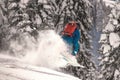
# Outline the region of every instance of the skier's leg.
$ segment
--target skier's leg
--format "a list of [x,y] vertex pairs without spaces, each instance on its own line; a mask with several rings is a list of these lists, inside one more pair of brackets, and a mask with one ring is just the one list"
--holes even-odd
[[79,50],[79,43],[77,41],[74,45],[73,43],[73,50],[72,55],[76,56]]

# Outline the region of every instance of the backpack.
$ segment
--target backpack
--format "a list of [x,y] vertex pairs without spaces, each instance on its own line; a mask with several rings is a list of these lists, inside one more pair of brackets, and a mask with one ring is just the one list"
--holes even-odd
[[73,33],[77,27],[76,23],[68,23],[65,27],[63,31],[63,35],[71,36],[72,38]]

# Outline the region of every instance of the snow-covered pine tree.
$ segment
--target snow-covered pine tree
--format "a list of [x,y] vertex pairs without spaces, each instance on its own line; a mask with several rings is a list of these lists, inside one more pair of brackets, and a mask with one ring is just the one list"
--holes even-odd
[[93,57],[94,55],[93,59],[98,66],[99,62],[97,59],[100,55],[99,54],[98,50],[100,46],[98,42],[100,38],[101,30],[102,32],[102,27],[107,24],[108,19],[109,19],[106,15],[110,14],[110,12],[111,8],[108,6],[106,6],[104,1],[102,0],[88,0],[91,2],[92,6],[91,15],[93,18],[93,23],[92,21],[93,24],[91,32],[92,39],[92,43],[93,49],[92,47]]
[[7,50],[8,46],[7,39],[6,41],[7,38],[8,33],[9,35],[9,31],[7,27],[8,26],[7,22],[8,24],[7,15],[7,7],[6,9],[7,3],[6,5],[7,1],[8,0],[1,0],[0,3],[0,21],[1,19],[0,28],[0,50],[2,51],[3,50]]
[[[37,34],[37,30],[35,24],[35,20],[32,20],[35,18],[31,16],[35,15],[33,13],[36,11],[32,9],[34,8],[29,7],[28,2],[29,1],[25,2],[23,1],[25,0],[3,0],[3,2],[1,6],[1,8],[3,15],[4,19],[2,20],[4,20],[4,24],[0,27],[1,29],[1,33],[2,49],[10,50],[11,52],[9,53],[14,54],[16,52],[16,49],[12,50],[14,49],[10,47],[13,45],[11,45],[11,41],[12,41],[17,44],[25,43],[27,42],[24,42],[26,38],[29,37],[29,39],[33,39],[32,38],[31,36],[35,37]],[[27,46],[29,44],[25,44],[21,46],[23,47],[23,48]],[[19,51],[23,51],[21,50],[17,50],[17,51],[21,52]],[[28,13],[31,12],[30,14]],[[26,35],[27,37],[25,37]]]
[[120,62],[119,63],[120,59],[120,56],[119,58],[120,54],[119,55],[120,51],[120,20],[119,22],[120,16],[120,3],[116,3],[112,9],[111,12],[111,14],[109,14],[109,18],[110,18],[107,24],[102,31],[103,33],[101,35],[100,44],[101,42],[100,54],[102,55],[100,59],[101,60],[100,64],[101,70],[101,76],[102,74],[101,79],[104,80],[119,80],[120,78],[120,64],[119,66]]

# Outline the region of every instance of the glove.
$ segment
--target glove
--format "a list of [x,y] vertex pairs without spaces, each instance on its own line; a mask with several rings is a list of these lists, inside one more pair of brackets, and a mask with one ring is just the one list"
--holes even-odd
[[77,55],[77,51],[73,51],[72,55],[75,55],[73,56]]

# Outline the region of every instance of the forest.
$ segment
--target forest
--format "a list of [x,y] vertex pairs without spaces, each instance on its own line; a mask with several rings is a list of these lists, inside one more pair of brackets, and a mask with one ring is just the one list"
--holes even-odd
[[[39,35],[41,31],[49,30],[53,30],[58,34],[62,31],[64,27],[68,22],[68,21],[71,17],[74,21],[77,21],[80,25],[79,29],[81,34],[81,37],[79,41],[80,47],[80,51],[79,51],[77,59],[78,63],[84,66],[84,68],[69,66],[63,69],[63,72],[68,73],[77,77],[81,79],[82,80],[120,80],[120,48],[120,1],[118,0],[0,0],[0,54],[5,54],[10,55],[21,58],[22,57],[26,55],[26,53],[27,49],[31,49],[33,47],[37,44],[39,39]],[[18,50],[16,46],[20,48]]]

